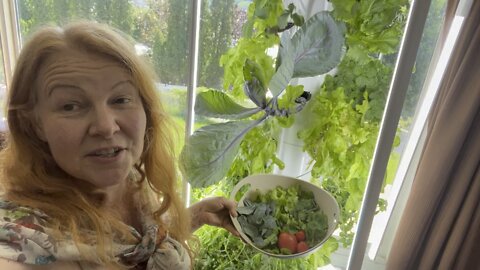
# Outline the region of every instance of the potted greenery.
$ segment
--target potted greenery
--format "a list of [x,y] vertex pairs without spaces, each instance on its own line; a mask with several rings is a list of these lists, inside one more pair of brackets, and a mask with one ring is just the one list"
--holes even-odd
[[185,173],[186,178],[193,187],[205,187],[213,184],[224,178],[233,160],[243,138],[251,129],[259,125],[270,117],[287,118],[303,109],[310,98],[310,93],[303,91],[303,87],[289,87],[289,83],[293,78],[310,77],[326,73],[338,65],[342,56],[344,39],[344,28],[343,24],[333,19],[329,12],[325,11],[319,12],[304,22],[296,16],[292,16],[294,7],[290,5],[287,15],[297,18],[298,23],[303,23],[296,29],[292,27],[283,31],[275,63],[275,69],[272,77],[268,76],[259,64],[247,58],[243,65],[244,91],[255,106],[251,107],[246,107],[237,103],[224,92],[216,90],[209,90],[197,94],[195,109],[196,114],[209,117],[224,119],[229,121],[216,123],[202,127],[189,137],[180,157],[182,168]]
[[[352,229],[357,219],[358,203],[361,198],[379,126],[379,118],[393,68],[389,58],[378,59],[378,55],[387,55],[395,52],[401,37],[407,6],[407,1],[375,0],[330,0],[333,6],[332,15],[346,25],[343,57],[334,76],[327,75],[322,87],[316,91],[305,106],[295,102],[304,92],[304,86],[290,83],[276,97],[279,110],[266,116],[266,109],[252,101],[253,106],[244,105],[245,96],[250,101],[249,93],[245,88],[246,82],[264,81],[267,86],[279,68],[272,57],[264,52],[280,43],[279,32],[291,25],[303,25],[292,5],[285,9],[281,0],[254,0],[249,7],[246,28],[238,44],[223,56],[221,62],[224,67],[224,88],[226,92],[217,96],[231,100],[245,109],[237,110],[253,114],[246,119],[226,118],[232,122],[260,123],[230,134],[239,145],[228,144],[239,150],[233,152],[233,160],[223,181],[210,181],[214,178],[202,178],[191,182],[194,187],[192,191],[194,200],[213,195],[228,196],[236,183],[247,175],[262,173],[271,173],[274,167],[283,168],[284,164],[277,156],[280,129],[293,125],[296,114],[289,114],[300,108],[303,114],[309,115],[306,126],[298,135],[303,144],[303,149],[312,159],[312,182],[322,179],[321,187],[333,194],[341,208],[340,230],[338,235],[329,239],[319,251],[306,258],[290,260],[274,259],[255,252],[238,239],[221,230],[206,226],[196,232],[203,246],[197,258],[196,269],[294,269],[315,269],[330,262],[330,254],[339,248],[339,244],[349,245],[353,237]],[[198,95],[198,100],[203,100],[201,96],[218,95],[210,93]],[[205,114],[223,119],[222,114]],[[267,102],[276,96],[265,94]],[[221,156],[225,165],[230,162],[225,156]],[[181,155],[186,158],[188,144]],[[386,205],[380,201],[380,210]],[[255,75],[255,70],[260,70],[260,75]],[[387,171],[395,171],[393,165]],[[256,100],[261,91],[253,96]]]

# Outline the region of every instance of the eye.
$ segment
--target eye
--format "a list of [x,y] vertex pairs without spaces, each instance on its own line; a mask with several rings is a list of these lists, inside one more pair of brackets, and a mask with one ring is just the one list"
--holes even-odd
[[117,97],[119,98],[115,98],[113,101],[114,104],[126,104],[131,102],[132,100],[131,98],[127,97]]
[[72,103],[66,103],[68,104],[64,104],[61,106],[61,110],[67,112],[72,112],[77,110],[81,108],[80,107],[78,104]]

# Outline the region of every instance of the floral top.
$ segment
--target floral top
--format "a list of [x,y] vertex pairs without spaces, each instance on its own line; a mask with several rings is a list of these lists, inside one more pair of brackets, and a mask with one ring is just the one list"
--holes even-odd
[[[78,261],[81,257],[77,247],[71,240],[57,241],[49,235],[49,230],[46,226],[49,217],[44,213],[38,210],[20,206],[8,201],[0,200],[0,257],[23,263],[37,265],[43,265],[58,261],[73,261],[78,262],[82,269],[88,269],[92,266],[92,262]],[[157,235],[159,230],[153,219],[144,219],[143,224],[145,235],[141,236],[139,232],[132,227],[132,234],[139,242],[135,245],[115,243],[113,248],[117,258],[121,263],[131,266],[135,269],[157,270],[184,269],[190,269],[190,257],[182,245],[166,233],[159,243]],[[95,247],[83,245],[82,249],[90,250],[95,253]]]

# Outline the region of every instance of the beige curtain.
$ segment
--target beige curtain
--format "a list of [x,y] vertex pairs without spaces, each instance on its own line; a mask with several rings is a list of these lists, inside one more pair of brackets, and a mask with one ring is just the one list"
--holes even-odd
[[[429,119],[428,133],[426,141],[409,197],[389,255],[386,270],[441,269],[459,269],[463,270],[480,269],[480,93],[480,0],[474,0],[469,16],[467,17],[441,84],[435,105]],[[458,0],[448,2],[444,33],[448,29],[458,4]],[[445,35],[440,39],[444,40]]]

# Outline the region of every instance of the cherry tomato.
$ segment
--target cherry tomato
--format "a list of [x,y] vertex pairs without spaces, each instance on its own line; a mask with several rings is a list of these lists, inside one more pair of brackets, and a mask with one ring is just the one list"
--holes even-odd
[[303,241],[307,240],[306,239],[305,234],[306,233],[302,230],[297,232],[296,231],[295,236],[298,242]]
[[298,242],[298,243],[296,248],[298,253],[300,253],[308,250],[309,249],[308,245],[305,241],[302,241]]
[[293,254],[296,253],[297,246],[297,242],[296,237],[292,234],[286,232],[282,232],[279,234],[278,241],[278,247],[281,249],[288,249],[292,255]]

